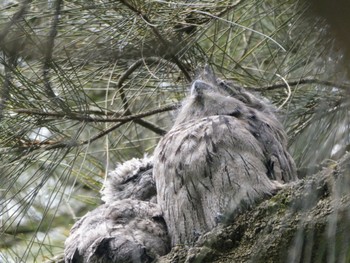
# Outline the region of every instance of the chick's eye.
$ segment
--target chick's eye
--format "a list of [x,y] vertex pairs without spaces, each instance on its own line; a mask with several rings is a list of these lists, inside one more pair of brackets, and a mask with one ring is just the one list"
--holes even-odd
[[228,92],[231,90],[229,86],[223,81],[220,81],[218,84],[220,88]]
[[235,109],[235,110],[231,112],[228,114],[227,115],[238,118],[242,116],[242,113],[239,109]]
[[192,84],[191,89],[191,95],[202,95],[205,91],[209,91],[212,90],[212,86],[208,83],[204,81],[200,80],[197,80]]
[[230,96],[235,97],[235,96],[237,92],[224,81],[219,81],[218,84],[220,89],[221,89],[229,94]]
[[223,86],[225,86],[225,82],[223,80],[219,80],[218,83],[218,85]]
[[136,182],[138,179],[140,175],[138,174],[137,174],[133,175],[134,176],[127,178],[125,181],[124,180],[122,184],[126,184],[130,182]]

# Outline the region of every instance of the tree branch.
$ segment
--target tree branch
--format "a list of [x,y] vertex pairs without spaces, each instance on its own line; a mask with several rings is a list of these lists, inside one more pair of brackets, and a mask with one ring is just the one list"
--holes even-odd
[[[170,42],[164,38],[148,17],[135,7],[130,4],[126,1],[124,0],[120,0],[120,2],[132,11],[142,18],[151,29],[154,34],[159,40],[164,48],[167,50],[172,50],[168,48],[172,46]],[[172,52],[169,53],[169,54],[171,58],[183,73],[188,82],[192,81],[191,80],[190,73],[189,75],[188,71],[181,61],[178,59],[177,55]]]
[[118,122],[118,123],[106,129],[92,137],[86,140],[80,142],[72,141],[73,140],[67,141],[26,141],[22,142],[21,147],[26,148],[30,148],[32,151],[38,149],[51,150],[55,149],[62,148],[76,147],[88,144],[97,140],[123,125],[124,124],[131,121],[142,124],[145,127],[157,133],[157,134],[164,135],[166,131],[150,123],[143,121],[141,118],[159,113],[168,111],[176,109],[180,104],[174,104],[168,106],[142,113],[115,118],[98,118],[88,117],[84,115],[78,116],[68,116],[64,113],[48,112],[43,112],[36,110],[18,109],[12,111],[19,113],[49,117],[65,118],[65,119],[69,118],[75,120],[87,122]]
[[[9,58],[7,59],[7,63],[4,63],[5,75],[5,77],[3,85],[0,91],[0,122],[3,117],[3,112],[5,108],[10,95],[10,87],[12,84],[11,80],[12,78],[12,68],[16,67],[17,60],[16,56],[11,54]],[[6,59],[6,55],[4,55],[4,60]]]
[[63,0],[56,0],[55,3],[55,12],[53,21],[51,29],[48,37],[45,55],[43,67],[43,80],[45,88],[45,91],[49,99],[50,99],[58,106],[64,111],[69,111],[67,106],[65,104],[62,99],[57,96],[53,90],[51,85],[49,73],[50,69],[52,66],[52,56],[54,45],[54,41],[57,34],[57,28],[61,11],[61,7],[63,3]]
[[[125,111],[128,112],[129,110],[128,102],[125,93],[123,86],[123,82],[138,68],[143,64],[161,62],[165,64],[167,64],[172,63],[164,59],[157,57],[145,57],[147,58],[142,58],[133,63],[119,78],[116,85],[121,97]],[[112,103],[115,99],[115,94],[112,99]]]
[[[64,112],[46,112],[34,109],[13,109],[12,111],[19,114],[35,115],[39,116],[61,118],[74,120],[86,122],[122,122],[135,121],[141,118],[153,115],[159,113],[173,110],[179,107],[180,104],[174,104],[166,106],[160,108],[141,113],[130,115],[119,117],[111,117],[107,115],[106,118],[94,117],[87,115],[84,113],[71,112],[68,114]],[[101,111],[101,116],[103,113]]]
[[[295,81],[287,82],[289,86],[295,86],[309,84],[317,84],[326,86],[331,87],[333,87],[345,90],[349,90],[350,88],[350,84],[344,84],[336,83],[329,81],[325,81],[317,79],[302,79]],[[287,84],[283,82],[283,83],[274,84],[270,86],[266,86],[258,88],[256,87],[245,87],[246,89],[254,91],[269,91],[281,88],[285,88]]]
[[18,11],[14,14],[9,22],[5,25],[3,30],[0,34],[0,44],[3,49],[4,41],[6,37],[10,31],[11,27],[15,24],[21,19],[22,19],[27,10],[28,6],[31,1],[32,0],[25,0],[22,5],[19,11]]
[[[148,63],[162,62],[163,63],[167,64],[172,63],[164,59],[157,57],[146,57],[148,58],[143,58],[138,60],[131,65],[119,78],[116,85],[117,85],[117,89],[119,92],[123,105],[125,112],[123,115],[132,115],[131,111],[130,110],[128,102],[123,85],[123,82],[138,68],[142,65]],[[138,118],[136,119],[135,117],[134,122],[144,127],[149,129],[154,132],[160,135],[165,135],[166,131],[147,121]],[[115,94],[112,99],[112,103],[115,99],[116,94]]]

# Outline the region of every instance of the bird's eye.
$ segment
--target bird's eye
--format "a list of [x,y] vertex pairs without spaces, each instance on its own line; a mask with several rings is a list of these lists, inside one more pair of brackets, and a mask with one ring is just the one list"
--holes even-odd
[[209,84],[201,80],[197,80],[192,84],[191,89],[191,95],[199,95],[203,94],[203,91],[206,90],[211,90],[212,88]]
[[238,118],[242,116],[242,112],[238,109],[235,109],[234,111],[226,115]]
[[253,114],[249,116],[250,119],[255,120],[256,120],[256,116],[257,115]]
[[140,175],[141,174],[137,174],[133,175],[133,176],[126,179],[122,184],[126,184],[130,182],[136,182],[138,179]]
[[218,84],[221,89],[229,94],[230,96],[235,97],[236,93],[234,89],[228,85],[225,81],[221,80]]
[[165,225],[165,221],[163,217],[159,215],[155,215],[157,216],[153,216],[152,219],[157,222],[164,223]]

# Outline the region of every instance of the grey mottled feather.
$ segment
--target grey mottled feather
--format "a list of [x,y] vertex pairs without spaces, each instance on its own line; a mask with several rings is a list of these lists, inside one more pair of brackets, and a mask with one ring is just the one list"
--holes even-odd
[[217,223],[232,219],[239,211],[272,194],[279,189],[282,183],[297,180],[295,165],[287,150],[287,138],[282,126],[277,118],[275,109],[269,103],[241,88],[232,86],[224,81],[218,80],[210,70],[204,70],[193,83],[190,94],[184,101],[173,127],[159,143],[154,153],[154,158],[133,159],[118,165],[114,171],[110,172],[102,194],[102,199],[105,203],[87,214],[74,225],[65,244],[65,262],[103,263],[108,262],[150,262],[160,255],[166,254],[170,246],[167,229],[170,233],[172,245],[179,244],[192,244],[198,236],[213,228]]
[[268,195],[272,194],[280,187],[282,183],[297,179],[295,165],[287,150],[287,139],[282,126],[275,116],[273,107],[243,89],[232,88],[226,83],[218,81],[210,71],[205,70],[192,85],[190,95],[185,99],[172,129],[162,138],[154,152],[154,168],[153,173],[157,187],[157,200],[163,212],[172,241],[172,245],[179,244],[192,244],[198,236],[213,228],[217,223],[231,218],[244,206],[253,204]]
[[165,223],[161,212],[156,203],[156,187],[152,176],[153,158],[145,156],[142,160],[135,158],[118,165],[117,168],[109,173],[102,195],[102,199],[105,203],[87,214],[75,223],[68,238],[65,243],[65,259],[66,263],[76,263],[80,262],[85,263],[130,262],[151,262],[159,256],[167,253],[170,248],[170,243]]
[[102,199],[105,203],[109,203],[113,202],[117,200],[122,200],[128,198],[147,201],[156,202],[156,188],[154,180],[152,176],[153,161],[153,157],[149,157],[145,156],[143,159],[134,158],[123,163],[118,165],[117,168],[109,173],[106,183],[102,192]]
[[102,205],[87,214],[76,223],[71,230],[71,232],[65,243],[65,262],[70,263],[87,262],[91,263],[144,262],[151,262],[160,255],[166,254],[169,250],[169,242],[165,224],[160,210],[156,204],[137,200],[125,199]]

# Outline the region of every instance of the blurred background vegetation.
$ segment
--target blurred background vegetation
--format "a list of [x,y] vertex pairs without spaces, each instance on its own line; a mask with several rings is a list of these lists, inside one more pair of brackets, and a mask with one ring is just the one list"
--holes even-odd
[[[44,262],[62,254],[64,241],[73,222],[100,203],[99,192],[109,170],[114,169],[117,163],[146,154],[150,155],[160,137],[170,128],[175,110],[184,96],[196,70],[207,63],[214,68],[218,76],[267,97],[279,110],[290,139],[290,149],[300,170],[311,171],[328,160],[340,158],[349,147],[349,75],[345,34],[333,20],[334,16],[327,16],[328,8],[311,1],[283,0],[188,1],[92,0],[2,0],[0,6],[0,262]],[[310,4],[323,8],[310,8]]]

